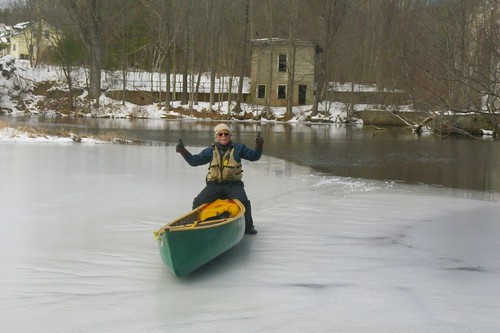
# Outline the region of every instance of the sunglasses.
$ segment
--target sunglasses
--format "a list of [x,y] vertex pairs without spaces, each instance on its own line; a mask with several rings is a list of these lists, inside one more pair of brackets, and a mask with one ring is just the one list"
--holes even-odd
[[222,132],[218,133],[219,138],[220,137],[225,136],[230,136],[230,133],[226,132]]

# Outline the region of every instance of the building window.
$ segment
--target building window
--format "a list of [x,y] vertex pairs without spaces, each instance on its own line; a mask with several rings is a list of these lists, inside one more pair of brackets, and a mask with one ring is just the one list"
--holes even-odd
[[279,54],[278,59],[278,71],[281,72],[286,72],[287,64],[287,55],[285,54]]
[[261,84],[257,86],[257,98],[262,99],[264,99],[266,96],[266,86]]
[[12,49],[15,53],[16,49],[16,44],[12,44]]
[[286,85],[278,85],[278,99],[286,99]]

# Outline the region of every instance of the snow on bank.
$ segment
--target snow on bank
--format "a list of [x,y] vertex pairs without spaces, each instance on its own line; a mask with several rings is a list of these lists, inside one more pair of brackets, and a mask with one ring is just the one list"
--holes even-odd
[[43,143],[75,143],[97,144],[108,143],[108,142],[101,140],[90,138],[81,137],[75,134],[71,133],[66,137],[57,136],[51,135],[46,135],[35,132],[30,132],[24,131],[9,127],[0,128],[0,142],[27,142],[34,143],[32,142]]
[[104,136],[101,138],[97,138],[82,136],[72,133],[68,133],[57,135],[43,133],[31,128],[25,128],[19,129],[8,127],[0,121],[0,143],[8,142],[23,143],[58,143],[67,144],[72,143],[95,144],[117,143],[118,144],[130,144],[135,142],[134,141],[115,137],[108,137]]

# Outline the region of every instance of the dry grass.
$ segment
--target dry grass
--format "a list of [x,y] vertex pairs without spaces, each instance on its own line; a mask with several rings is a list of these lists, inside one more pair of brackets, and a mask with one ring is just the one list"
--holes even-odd
[[115,132],[107,132],[103,133],[93,136],[94,139],[103,141],[107,142],[120,143],[140,143],[140,140],[131,138],[128,138],[125,133],[121,132],[117,132],[113,131]]
[[23,132],[27,134],[29,138],[44,137],[48,136],[47,135],[47,134],[35,129],[35,128],[23,125],[16,128],[19,131]]

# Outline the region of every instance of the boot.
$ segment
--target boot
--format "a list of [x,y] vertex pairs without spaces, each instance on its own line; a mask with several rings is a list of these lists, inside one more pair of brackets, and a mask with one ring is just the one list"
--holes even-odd
[[246,225],[245,230],[245,234],[252,235],[253,235],[257,234],[257,230],[255,229],[253,225]]

